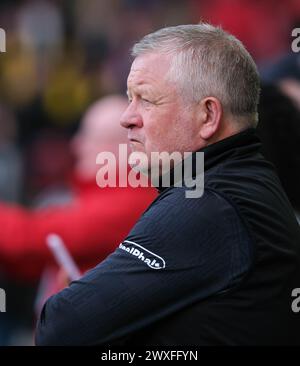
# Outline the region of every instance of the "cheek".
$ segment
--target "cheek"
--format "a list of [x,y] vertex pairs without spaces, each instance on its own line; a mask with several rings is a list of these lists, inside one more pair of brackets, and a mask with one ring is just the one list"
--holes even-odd
[[174,144],[175,140],[175,135],[176,135],[173,122],[167,118],[162,119],[157,119],[145,129],[145,144],[146,150],[148,149],[152,151],[162,152],[163,151],[169,151],[170,147]]
[[155,110],[143,115],[144,125],[145,149],[151,151],[172,151],[181,150],[182,147],[187,145],[188,141],[181,141],[188,139],[191,137],[186,129],[190,129],[190,121],[183,112],[176,109],[176,105],[173,105],[164,110]]
[[168,130],[169,120],[168,122],[167,116],[165,116],[156,114],[150,117],[149,119],[149,123],[145,126],[145,130],[146,136],[149,139],[153,142],[159,142],[164,139]]
[[160,151],[161,141],[159,130],[153,126],[152,126],[145,130],[145,146],[144,144],[145,152],[147,153],[156,151]]

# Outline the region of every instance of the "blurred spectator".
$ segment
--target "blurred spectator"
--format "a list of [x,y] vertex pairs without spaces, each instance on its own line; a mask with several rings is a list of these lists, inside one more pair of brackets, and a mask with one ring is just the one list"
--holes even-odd
[[262,80],[266,83],[270,83],[277,84],[281,91],[291,99],[300,112],[300,53],[290,53],[281,58],[275,62],[270,64],[266,66],[261,70]]
[[53,264],[53,258],[45,243],[46,235],[52,232],[59,234],[63,239],[80,267],[84,269],[94,266],[112,252],[133,225],[142,212],[155,197],[155,190],[151,188],[107,188],[101,189],[96,185],[95,176],[97,171],[96,156],[101,151],[115,151],[118,144],[126,142],[126,134],[119,125],[118,119],[125,107],[127,102],[123,97],[112,96],[94,104],[88,111],[83,120],[82,125],[74,141],[74,149],[77,155],[76,171],[73,183],[75,198],[72,203],[64,207],[52,207],[35,211],[30,211],[18,206],[0,205],[0,225],[2,229],[0,240],[0,257],[2,268],[13,277],[25,279],[37,279],[45,265]]
[[288,196],[291,203],[295,209],[298,220],[300,220],[300,194],[299,190],[300,184],[300,177],[299,173],[300,163],[300,113],[291,100],[285,95],[275,86],[270,85],[262,87],[259,109],[259,121],[257,129],[258,133],[262,140],[263,144],[263,155],[275,165],[283,186]]
[[282,92],[290,98],[298,109],[300,112],[300,80],[289,78],[282,80],[278,82],[278,85]]
[[25,167],[26,169],[26,179],[25,183],[26,195],[26,199],[30,206],[37,207],[47,206],[50,204],[55,205],[67,203],[72,195],[70,193],[69,181],[73,166],[73,158],[69,146],[69,138],[60,132],[52,129],[44,129],[37,134],[27,149],[26,153],[27,159]]
[[300,53],[288,53],[279,59],[268,64],[263,68],[261,70],[261,74],[262,80],[266,83],[276,83],[283,79],[295,79],[300,80]]

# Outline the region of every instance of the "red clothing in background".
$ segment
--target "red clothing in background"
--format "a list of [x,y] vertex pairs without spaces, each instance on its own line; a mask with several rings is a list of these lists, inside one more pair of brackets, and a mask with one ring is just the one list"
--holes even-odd
[[0,204],[0,268],[14,278],[25,280],[37,280],[45,266],[54,264],[53,256],[46,244],[45,239],[49,233],[55,233],[61,236],[74,259],[80,268],[84,270],[94,266],[111,253],[127,234],[142,213],[156,196],[156,190],[152,188],[99,188],[95,182],[81,184],[77,182],[78,194],[74,202],[69,205],[31,211],[18,206]]

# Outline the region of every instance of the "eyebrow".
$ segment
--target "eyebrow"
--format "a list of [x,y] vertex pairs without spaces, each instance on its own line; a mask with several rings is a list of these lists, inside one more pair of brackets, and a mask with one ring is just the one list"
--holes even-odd
[[146,93],[147,95],[151,94],[151,88],[144,85],[137,85],[137,86],[129,88],[128,88],[126,92],[128,98],[129,96],[130,98],[131,94],[130,90],[134,91],[132,92],[138,94],[142,94]]

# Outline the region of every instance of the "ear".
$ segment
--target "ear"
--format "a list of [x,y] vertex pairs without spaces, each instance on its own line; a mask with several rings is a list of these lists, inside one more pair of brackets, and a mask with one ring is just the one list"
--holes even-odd
[[199,105],[199,113],[200,111],[199,117],[201,121],[199,133],[201,138],[204,140],[208,140],[219,130],[223,112],[222,106],[220,102],[217,98],[213,97],[207,97],[202,99]]

